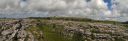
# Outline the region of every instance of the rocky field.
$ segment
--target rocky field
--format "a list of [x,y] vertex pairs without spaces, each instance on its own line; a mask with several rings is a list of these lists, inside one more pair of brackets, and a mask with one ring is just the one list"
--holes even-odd
[[18,19],[0,19],[0,41],[128,41],[128,24],[124,23],[126,24],[120,22],[110,21],[101,21],[88,19],[80,18],[62,18],[52,17],[49,17],[45,18],[34,18]]

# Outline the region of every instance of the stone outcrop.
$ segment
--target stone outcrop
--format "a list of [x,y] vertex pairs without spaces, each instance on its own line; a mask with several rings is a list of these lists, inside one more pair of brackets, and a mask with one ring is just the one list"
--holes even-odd
[[[66,27],[65,28],[64,35],[68,36],[73,37],[74,33],[77,32],[81,33],[82,36],[85,40],[90,41],[88,40],[95,41],[115,41],[119,40],[123,41],[121,40],[127,41],[128,39],[128,35],[127,31],[128,29],[126,30],[127,29],[123,27],[110,24],[101,24],[95,23],[97,24],[93,23],[88,23],[90,24],[78,25],[72,26],[74,25]],[[79,38],[78,36],[77,38]],[[118,38],[118,39],[117,40],[117,38]]]
[[32,24],[29,24],[22,20],[15,20],[17,21],[7,22],[2,23],[4,24],[0,23],[1,24],[0,35],[0,41],[35,41],[36,40],[33,34],[32,33],[32,32],[25,30],[30,27],[28,26]]
[[[119,25],[110,24],[106,23],[88,22],[74,21],[58,20],[44,20],[30,19],[16,20],[18,19],[14,20],[4,21],[0,21],[0,41],[48,41],[48,39],[54,40],[55,39],[57,39],[55,37],[60,37],[61,40],[62,37],[68,40],[69,39],[71,39],[73,41],[118,41],[116,40],[123,41],[128,41],[128,30],[125,26]],[[53,36],[50,34],[53,34],[57,36]],[[54,37],[53,39],[52,39],[48,37]],[[47,36],[44,37],[44,35],[46,35],[47,33]]]

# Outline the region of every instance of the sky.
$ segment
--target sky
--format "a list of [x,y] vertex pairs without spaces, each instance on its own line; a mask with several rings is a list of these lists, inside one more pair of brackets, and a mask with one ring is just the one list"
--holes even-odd
[[111,10],[112,10],[111,6],[112,8],[112,4],[111,0],[104,0],[105,3],[107,3],[108,9]]
[[122,21],[127,21],[128,19],[128,7],[127,3],[128,5],[128,0],[123,0],[125,1],[119,0],[114,0],[116,1],[112,0],[0,0],[0,17],[18,18],[21,17],[21,18],[24,17],[41,17],[56,16],[71,17],[81,17],[94,19],[99,20],[107,20]]

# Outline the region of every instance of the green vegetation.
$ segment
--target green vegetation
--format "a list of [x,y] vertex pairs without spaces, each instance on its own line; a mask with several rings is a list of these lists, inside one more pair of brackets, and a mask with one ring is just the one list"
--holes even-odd
[[29,17],[29,19],[36,19],[49,20],[62,20],[71,21],[75,21],[86,22],[99,23],[106,23],[117,24],[121,24],[121,22],[114,21],[102,20],[95,20],[87,18],[83,18],[73,17]]
[[101,33],[97,30],[99,29],[92,29],[91,32],[94,33]]
[[115,41],[125,41],[125,40],[121,38],[115,37]]
[[[31,34],[35,37],[36,37],[36,39],[40,40],[38,41],[43,41],[43,37],[44,36],[40,35],[40,29],[36,27],[31,26],[31,28],[29,28],[25,31],[32,32]],[[28,34],[26,38],[25,40],[27,40],[28,36]]]
[[124,27],[128,28],[128,24],[123,24]]
[[72,41],[84,41],[83,35],[79,32],[75,32],[72,38]]
[[[41,30],[43,31],[44,35],[44,39],[47,41],[84,41],[82,34],[79,32],[74,33],[72,37],[68,36],[65,37],[64,34],[61,33],[64,32],[64,26],[63,25],[59,25],[52,23],[54,24],[45,24],[41,23],[41,21],[42,20],[38,20],[36,21],[40,21],[40,22],[37,27]],[[43,24],[43,25],[42,26],[42,24]]]
[[[26,30],[29,32],[32,32],[32,35],[38,39],[38,40],[43,41],[83,41],[88,40],[86,41],[91,41],[91,39],[95,39],[94,35],[92,34],[90,36],[84,37],[82,33],[81,35],[81,32],[76,31],[72,33],[70,33],[70,31],[67,32],[65,30],[64,26],[65,28],[65,26],[69,26],[73,27],[71,26],[78,27],[77,26],[82,27],[85,27],[86,29],[86,25],[84,24],[93,23],[98,23],[111,24],[127,27],[128,29],[128,24],[124,24],[120,22],[112,21],[106,21],[108,20],[105,21],[101,20],[103,21],[99,20],[94,20],[86,18],[81,18],[67,17],[42,17],[44,18],[38,17],[31,17],[27,19],[34,19],[34,21],[30,23],[37,24],[33,26],[32,26]],[[99,34],[103,33],[104,34],[103,32],[99,32],[99,29],[95,29],[95,28],[91,30],[90,29],[91,33],[100,33]],[[65,21],[69,21],[67,22],[72,21],[71,23],[64,24],[60,25],[61,23],[62,22]],[[122,39],[120,39],[116,37],[117,38],[113,38],[117,40],[115,41],[125,41]],[[66,33],[67,34],[67,33],[71,35],[68,35],[66,35],[68,36],[64,35],[63,31],[64,32],[66,32]],[[59,24],[58,21],[55,20],[64,20],[63,21],[59,21]],[[52,20],[54,20],[56,21],[55,24]],[[106,33],[112,35],[114,34],[111,33]],[[78,23],[75,24],[74,22],[80,22],[77,24]],[[0,21],[4,21],[2,18]],[[25,40],[27,40],[28,37],[27,36]],[[92,28],[94,27],[90,27],[87,29]],[[43,34],[40,34],[41,31]],[[50,20],[52,21],[48,21],[46,20]],[[1,25],[0,28],[1,30]],[[76,26],[74,25],[78,25]],[[9,29],[8,27],[7,29]]]
[[[125,27],[128,27],[128,24],[124,24],[120,22],[116,22],[116,21],[108,21],[106,20],[106,21],[101,21],[101,20],[92,20],[92,19],[88,19],[88,18],[73,18],[73,17],[70,17],[70,18],[69,17],[44,17],[44,18],[41,18],[39,17],[38,18],[37,17],[35,18],[35,17],[31,17],[29,19],[37,19],[38,22],[40,22],[37,27],[41,30],[43,31],[44,34],[44,38],[46,41],[84,41],[85,39],[83,37],[79,32],[75,32],[72,37],[69,36],[69,37],[64,37],[64,35],[62,33],[63,32],[64,28],[63,28],[64,26],[63,25],[58,25],[53,23],[52,24],[47,24],[47,22],[45,22],[45,20],[64,20],[64,21],[90,22],[90,23],[107,23],[108,24],[120,25]],[[93,33],[101,33],[96,30],[92,30]],[[91,36],[93,40],[94,39],[94,36],[93,35]],[[123,39],[114,38],[117,39],[119,41]],[[89,40],[89,39],[86,39],[86,40]],[[110,33],[111,34],[111,33]],[[69,37],[70,37],[70,38]]]
[[47,41],[70,41],[70,39],[65,38],[63,34],[62,35],[63,27],[63,26],[58,25],[54,24],[51,24],[47,25],[38,25],[39,28],[41,28],[39,29],[43,31],[44,35],[44,39]]

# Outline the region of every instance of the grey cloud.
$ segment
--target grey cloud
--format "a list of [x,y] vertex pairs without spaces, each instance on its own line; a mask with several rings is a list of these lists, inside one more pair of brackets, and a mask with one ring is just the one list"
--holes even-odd
[[[120,3],[115,5],[115,7],[113,4],[114,10],[112,12],[109,10],[108,9],[106,3],[103,2],[103,0],[29,0],[25,1],[17,0],[0,0],[1,1],[0,4],[0,9],[2,9],[2,11],[0,13],[0,17],[7,17],[5,16],[10,17],[41,17],[54,16],[58,16],[73,17],[85,17],[94,19],[103,20],[117,20],[121,21],[125,19],[127,19],[124,21],[128,20],[127,17],[128,19],[127,14],[128,16],[127,12],[128,13],[126,10],[128,10],[128,6],[126,6],[128,2],[128,1],[125,2],[120,0],[116,0],[116,2]],[[121,14],[122,13],[124,14]]]

